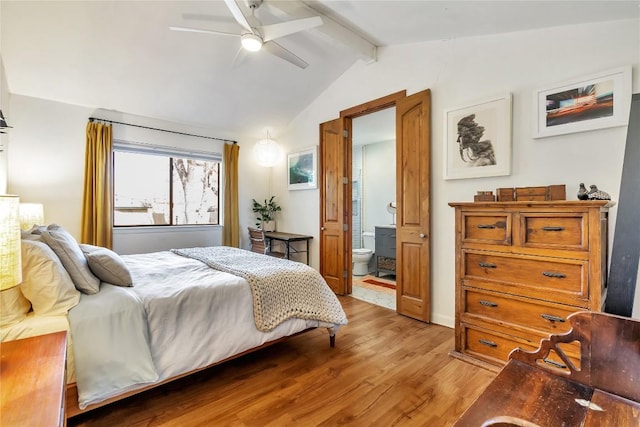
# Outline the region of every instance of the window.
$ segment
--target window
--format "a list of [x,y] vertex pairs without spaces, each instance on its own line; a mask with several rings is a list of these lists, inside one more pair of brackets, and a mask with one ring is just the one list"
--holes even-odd
[[175,225],[219,225],[219,189],[220,155],[212,153],[175,152],[171,149],[114,142],[114,226]]

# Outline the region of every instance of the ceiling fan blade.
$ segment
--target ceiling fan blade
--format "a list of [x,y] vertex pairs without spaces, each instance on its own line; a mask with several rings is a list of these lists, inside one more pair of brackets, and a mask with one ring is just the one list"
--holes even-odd
[[273,41],[268,41],[263,44],[262,49],[291,63],[303,69],[305,69],[309,64],[291,52],[280,45]]
[[254,34],[254,31],[249,24],[249,23],[245,17],[242,13],[240,8],[235,0],[224,0],[227,6],[238,23],[244,28]]
[[175,31],[189,32],[202,33],[219,35],[239,37],[241,35],[240,34],[224,32],[219,31],[202,29],[186,27],[170,26],[169,29]]
[[240,47],[235,56],[232,62],[232,68],[235,69],[239,68],[241,65],[245,60],[247,53],[246,49],[242,47]]
[[305,18],[274,24],[261,26],[257,28],[261,31],[264,42],[271,40],[301,31],[313,28],[322,25],[324,21],[319,17],[311,17],[309,18]]

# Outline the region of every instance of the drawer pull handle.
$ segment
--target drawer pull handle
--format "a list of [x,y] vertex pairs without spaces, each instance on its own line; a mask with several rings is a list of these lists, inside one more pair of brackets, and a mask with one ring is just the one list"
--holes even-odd
[[479,303],[481,305],[488,307],[497,307],[498,305],[497,303],[489,301],[484,300],[480,300]]
[[483,345],[494,348],[498,346],[497,345],[495,342],[483,339],[479,339],[479,342]]
[[542,359],[544,362],[557,368],[563,369],[567,369],[568,367],[564,364],[557,362],[547,358]]
[[565,229],[565,227],[559,226],[546,226],[541,228],[544,231],[564,231]]
[[552,322],[565,322],[565,319],[560,317],[547,314],[541,314],[541,317]]
[[494,229],[497,227],[493,224],[479,224],[478,223],[477,228],[484,229]]
[[479,265],[480,267],[487,268],[496,268],[497,266],[496,264],[492,263],[480,262]]
[[566,275],[562,273],[547,271],[543,271],[542,274],[547,277],[556,278],[566,278]]

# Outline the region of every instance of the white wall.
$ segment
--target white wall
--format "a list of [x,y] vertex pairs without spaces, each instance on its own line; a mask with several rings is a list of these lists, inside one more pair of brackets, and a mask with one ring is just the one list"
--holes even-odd
[[[532,94],[534,90],[555,83],[626,65],[633,65],[633,92],[640,91],[640,27],[638,19],[478,37],[407,45],[380,49],[378,62],[368,65],[360,63],[353,66],[297,117],[281,140],[289,151],[297,150],[301,144],[318,143],[318,124],[338,117],[339,111],[403,89],[409,94],[431,88],[432,99],[432,322],[450,326],[454,324],[454,211],[446,204],[451,201],[472,201],[476,190],[494,190],[499,187],[532,186],[555,184],[567,184],[567,199],[575,199],[578,182],[594,183],[611,194],[614,200],[618,197],[626,135],[626,126],[552,137],[536,140],[532,139]],[[464,105],[506,92],[513,93],[513,149],[512,172],[511,176],[443,181],[442,114],[445,109]],[[319,223],[318,212],[318,191],[289,192],[284,187],[275,193],[284,204],[281,227],[318,236]],[[312,250],[313,265],[318,265],[318,246],[315,238]],[[275,181],[284,180],[284,167],[274,169]],[[616,209],[612,208],[610,230],[613,235]]]
[[395,140],[363,145],[363,205],[364,209],[363,216],[363,231],[374,231],[375,226],[386,225],[390,225],[393,220],[392,215],[387,212],[386,207],[390,202],[395,202],[396,167],[395,162]]

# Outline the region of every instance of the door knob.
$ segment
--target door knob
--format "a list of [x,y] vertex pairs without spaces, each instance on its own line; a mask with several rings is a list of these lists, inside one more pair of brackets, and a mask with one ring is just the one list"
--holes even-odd
[[323,227],[321,227],[320,230],[323,231],[326,229]]
[[421,238],[425,238],[425,234],[424,233],[420,233],[419,236]]

